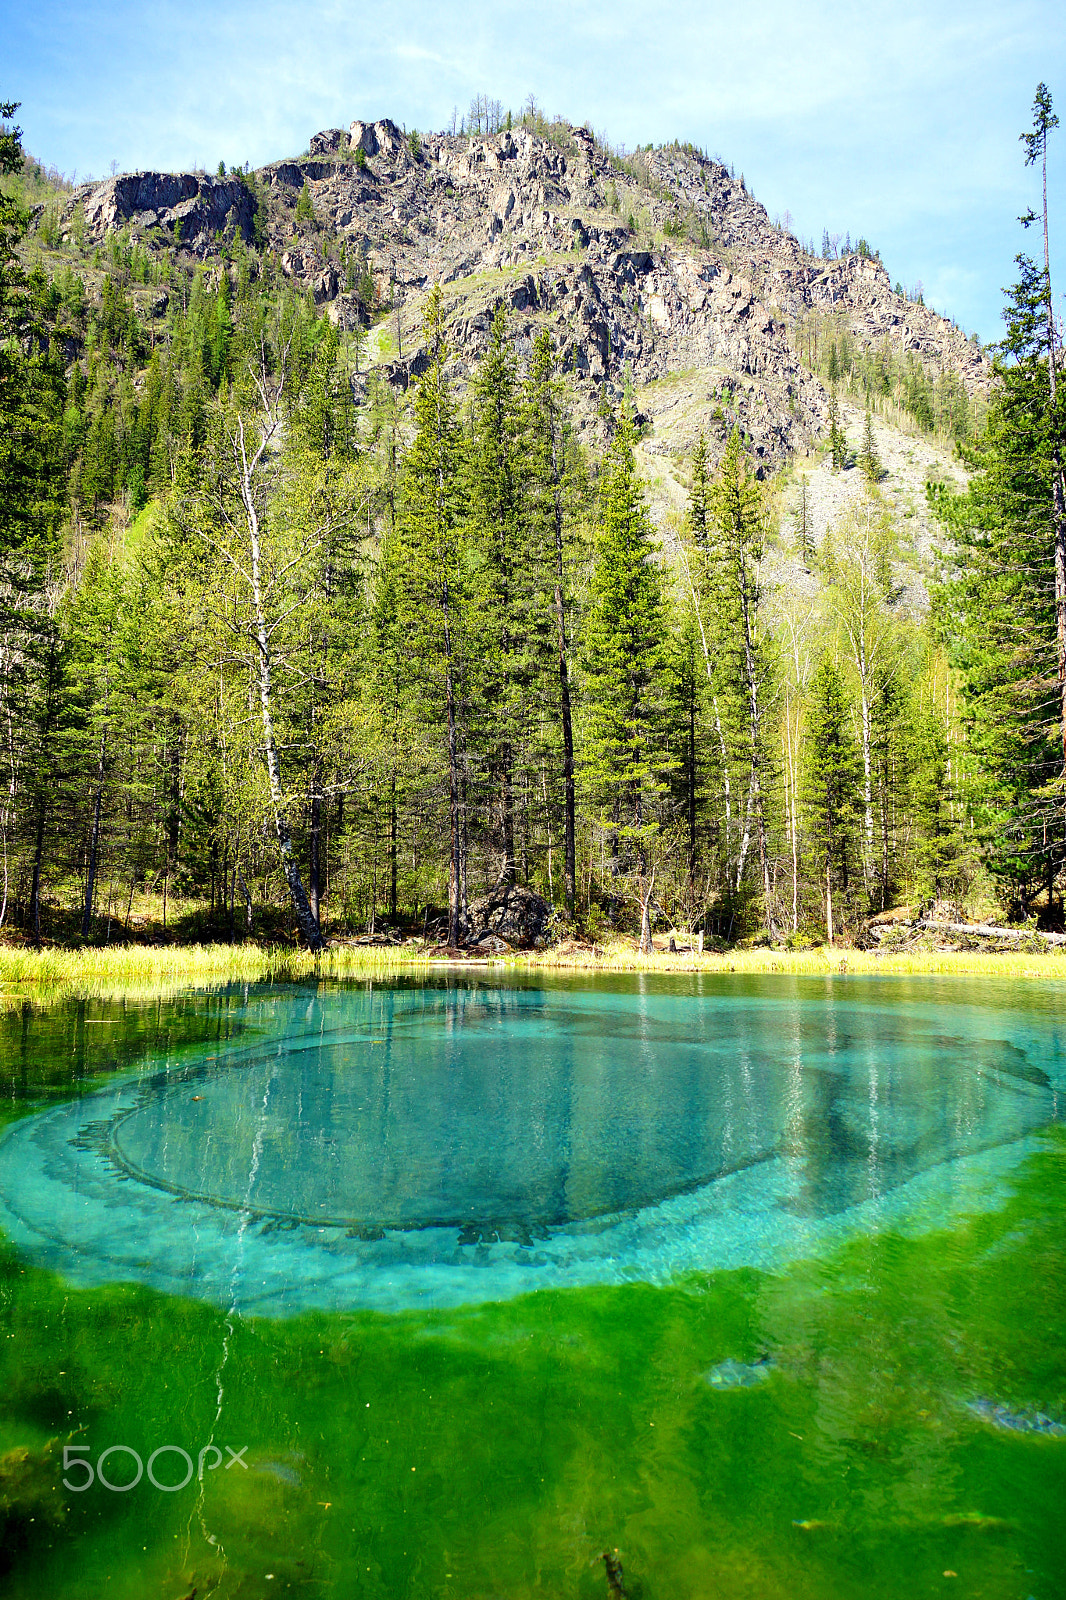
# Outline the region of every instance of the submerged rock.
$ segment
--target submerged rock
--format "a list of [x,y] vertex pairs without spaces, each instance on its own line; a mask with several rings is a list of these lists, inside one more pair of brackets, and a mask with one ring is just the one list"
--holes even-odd
[[1066,1437],[1066,1425],[1039,1411],[1014,1410],[1003,1404],[984,1398],[966,1401],[966,1409],[983,1421],[1001,1430],[1024,1433],[1034,1433],[1050,1437]]
[[732,1358],[727,1358],[704,1374],[704,1381],[714,1388],[722,1390],[753,1387],[767,1380],[776,1367],[769,1355],[762,1355],[751,1363],[741,1363]]

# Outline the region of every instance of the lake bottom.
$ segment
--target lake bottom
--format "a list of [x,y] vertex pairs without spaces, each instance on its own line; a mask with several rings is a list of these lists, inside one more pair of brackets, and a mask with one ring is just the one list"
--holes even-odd
[[[2,1259],[2,1510],[8,1596],[225,1596],[606,1595],[602,1550],[617,1551],[631,1596],[893,1596],[925,1594],[1053,1598],[1066,1590],[1066,1440],[1036,1424],[1061,1399],[1066,1362],[1066,1142],[1058,1129],[1026,1164],[1002,1210],[912,1239],[888,1234],[853,1240],[826,1259],[770,1275],[748,1270],[691,1276],[673,1285],[553,1290],[467,1310],[241,1320],[205,1304],[129,1287],[77,1291],[8,1252]],[[173,1493],[142,1480],[132,1489],[57,1490],[63,1442],[74,1440],[93,1469],[108,1446],[125,1445],[144,1462],[162,1446],[180,1445],[194,1462],[207,1446],[202,1478]],[[135,1457],[115,1452],[102,1464],[107,1481],[120,1486],[136,1473]],[[161,1484],[184,1476],[183,1459],[175,1451],[154,1461]],[[1008,1421],[981,1413],[982,1401],[1000,1405]]]

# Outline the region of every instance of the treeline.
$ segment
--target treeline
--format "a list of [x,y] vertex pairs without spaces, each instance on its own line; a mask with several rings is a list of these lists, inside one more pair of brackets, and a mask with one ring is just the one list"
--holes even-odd
[[[650,931],[657,916],[729,939],[758,932],[794,940],[840,934],[892,903],[961,898],[982,868],[987,847],[1024,904],[1062,868],[1061,799],[1046,854],[1001,851],[991,811],[975,809],[982,746],[949,658],[955,590],[944,591],[929,622],[910,617],[902,603],[896,530],[870,471],[866,496],[806,558],[821,575],[819,600],[807,604],[767,586],[774,504],[734,434],[716,471],[700,442],[683,526],[654,528],[643,493],[629,418],[602,407],[602,450],[589,454],[572,428],[549,334],[520,354],[500,311],[485,355],[461,398],[450,381],[442,295],[430,296],[424,328],[428,360],[410,404],[353,375],[350,343],[243,246],[213,275],[187,272],[171,257],[153,316],[114,271],[91,298],[70,278],[22,274],[15,251],[26,217],[9,201],[0,217],[0,547],[4,601],[0,645],[0,923],[43,934],[115,937],[137,892],[154,891],[187,931],[235,936],[293,926],[313,946],[331,929],[415,925],[458,943],[471,931],[477,897],[507,881],[529,885],[589,934],[609,925]],[[19,145],[10,131],[1,149],[12,171]]]

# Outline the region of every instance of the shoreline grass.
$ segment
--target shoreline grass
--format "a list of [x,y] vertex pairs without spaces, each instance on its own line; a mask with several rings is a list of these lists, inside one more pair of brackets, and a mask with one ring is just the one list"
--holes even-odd
[[444,970],[494,970],[501,974],[570,973],[772,974],[810,976],[885,975],[959,975],[1066,981],[1066,952],[912,950],[885,954],[839,946],[790,951],[765,947],[699,954],[656,949],[655,954],[641,955],[635,941],[620,937],[592,946],[571,941],[540,952],[513,952],[497,957],[450,957],[427,946],[334,946],[318,956],[292,947],[250,944],[158,945],[36,949],[0,945],[0,1006],[79,996],[150,999],[182,990],[215,989],[230,983],[292,982],[438,975]]

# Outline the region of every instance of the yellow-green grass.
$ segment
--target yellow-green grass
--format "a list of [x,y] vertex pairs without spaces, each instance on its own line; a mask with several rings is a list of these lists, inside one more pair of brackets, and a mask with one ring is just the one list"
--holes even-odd
[[[292,947],[240,944],[118,946],[80,949],[0,947],[0,1007],[48,1002],[70,996],[150,999],[189,989],[212,989],[228,983],[377,978],[461,968],[463,961],[440,959],[431,948],[334,945],[318,956]],[[1066,979],[1066,952],[957,952],[928,949],[883,954],[840,946],[791,951],[763,947],[703,953],[672,953],[658,946],[653,954],[641,954],[635,940],[616,936],[592,945],[570,941],[540,952],[510,954],[487,961],[472,954],[468,964],[514,971],[785,974],[821,976],[829,974],[931,974]]]
[[542,967],[641,972],[709,972],[774,973],[821,975],[829,973],[978,974],[1001,977],[1034,977],[1066,979],[1066,952],[1052,950],[1029,953],[1014,951],[940,951],[929,948],[892,953],[838,946],[792,951],[763,947],[703,953],[673,953],[657,948],[654,954],[642,955],[635,940],[617,937],[592,947],[565,943],[526,959],[528,964]]
[[0,1008],[28,1000],[39,1003],[76,995],[100,998],[152,999],[172,995],[183,989],[213,989],[232,982],[296,981],[305,978],[383,978],[402,971],[411,972],[428,969],[427,958],[423,952],[393,948],[337,946],[317,956],[305,950],[250,944],[127,946],[76,949],[0,947]]

